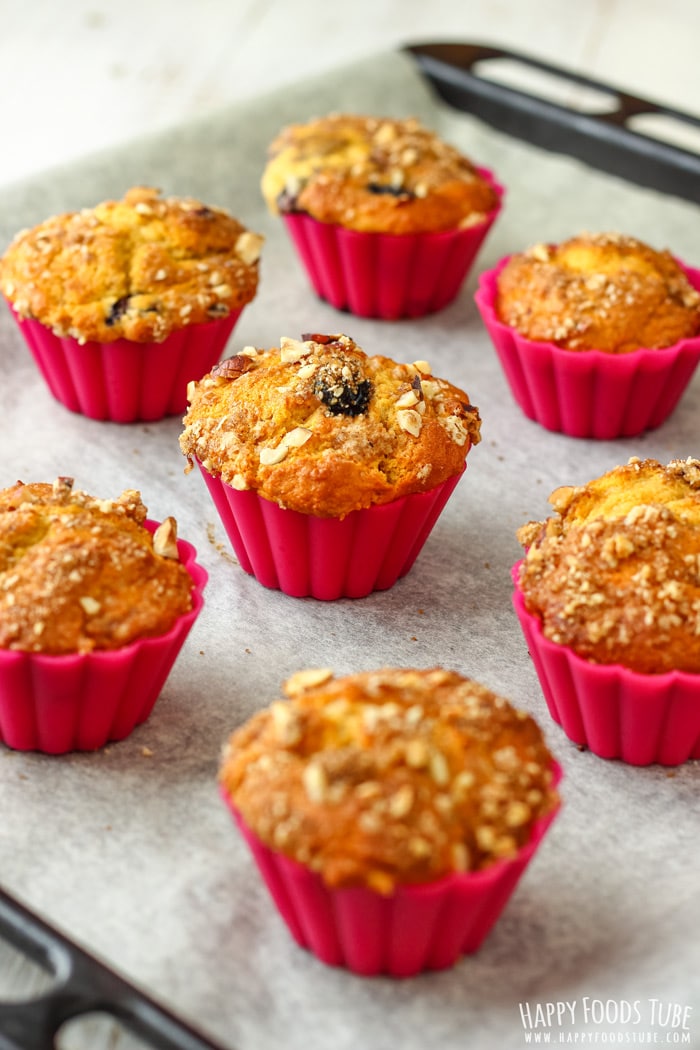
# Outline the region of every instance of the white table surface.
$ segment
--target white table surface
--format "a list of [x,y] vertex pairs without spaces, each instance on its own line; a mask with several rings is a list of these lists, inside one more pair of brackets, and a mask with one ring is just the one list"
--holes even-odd
[[373,52],[416,41],[461,40],[493,44],[525,52],[678,109],[700,112],[700,81],[696,51],[700,36],[700,7],[695,0],[493,0],[354,0],[350,5],[323,0],[35,0],[0,0],[0,110],[4,140],[0,150],[0,185],[104,147],[115,145],[204,115],[231,102],[256,95]]
[[[0,158],[0,188],[80,157],[204,117],[232,103],[262,94],[368,54],[416,41],[459,40],[492,43],[526,52],[680,109],[700,112],[700,78],[696,55],[700,29],[700,6],[692,0],[603,0],[569,5],[560,0],[476,0],[470,4],[462,0],[354,0],[352,6],[334,5],[331,0],[168,0],[122,0],[118,3],[39,0],[23,3],[0,0],[0,95],[4,132]],[[139,1045],[106,1023],[97,1023],[61,1041],[61,1050],[131,1050]],[[20,956],[0,952],[0,999],[24,994],[41,986],[41,978]],[[700,1040],[700,1019],[694,1018],[693,1037]],[[690,974],[683,993],[698,985]],[[464,1047],[475,1046],[465,1033]]]

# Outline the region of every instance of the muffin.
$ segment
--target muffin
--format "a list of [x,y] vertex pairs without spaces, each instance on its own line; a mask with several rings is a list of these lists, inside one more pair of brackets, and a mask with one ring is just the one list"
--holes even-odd
[[175,519],[170,517],[159,525],[146,519],[146,509],[138,492],[129,489],[115,499],[99,499],[73,487],[73,479],[62,477],[51,483],[18,483],[0,492],[0,739],[10,748],[58,753],[99,748],[108,741],[122,739],[150,714],[167,676],[201,607],[206,573],[196,564],[194,547],[178,539]]
[[678,262],[668,251],[657,251],[633,237],[612,233],[580,235],[558,245],[539,244],[522,253],[508,257],[481,276],[476,301],[515,398],[525,415],[549,429],[573,436],[607,439],[634,435],[663,423],[672,413],[689,382],[700,356],[700,272]]
[[500,209],[503,191],[488,170],[475,167],[470,160],[414,119],[396,119],[343,114],[335,114],[284,128],[269,147],[269,159],[262,178],[262,193],[272,213],[281,214],[317,295],[335,307],[360,316],[394,319],[421,316],[442,309],[455,298],[483,241]]
[[282,338],[278,347],[263,351],[250,346],[223,362],[188,389],[189,405],[179,443],[190,468],[197,461],[241,565],[267,587],[278,588],[290,595],[322,598],[357,597],[391,586],[409,570],[464,469],[469,449],[480,440],[480,416],[464,391],[433,375],[427,361],[403,365],[383,356],[369,356],[346,335],[303,334],[301,340]]
[[187,380],[208,370],[219,358],[242,310],[256,295],[262,238],[221,209],[209,207],[192,198],[162,197],[157,189],[134,187],[120,201],[106,201],[93,208],[55,216],[35,227],[18,233],[0,261],[0,290],[5,296],[52,394],[71,410],[94,418],[125,422],[156,419],[185,411]]
[[328,964],[346,966],[358,973],[400,976],[452,966],[461,954],[476,951],[493,925],[560,804],[556,786],[560,773],[534,720],[491,691],[453,671],[387,668],[338,678],[325,668],[302,671],[285,683],[286,700],[276,700],[233,733],[225,747],[219,775],[222,796],[236,818],[274,898],[295,939]]
[[640,765],[657,762],[674,766],[700,754],[700,460],[675,460],[664,466],[655,460],[634,458],[585,485],[558,489],[549,497],[557,514],[542,523],[528,523],[517,534],[527,553],[515,572],[515,605],[552,715],[571,739],[600,755]]

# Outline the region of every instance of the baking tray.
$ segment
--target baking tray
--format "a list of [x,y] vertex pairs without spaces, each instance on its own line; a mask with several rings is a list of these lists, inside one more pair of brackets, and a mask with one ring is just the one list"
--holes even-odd
[[[428,43],[407,45],[402,51],[410,56],[440,97],[458,111],[470,113],[497,129],[539,147],[573,156],[596,168],[622,178],[694,202],[700,202],[700,156],[636,132],[627,126],[631,116],[653,112],[699,128],[700,122],[696,117],[631,95],[616,88],[515,51],[467,43]],[[24,1002],[0,1002],[0,1050],[51,1050],[59,1028],[71,1019],[96,1011],[110,1016],[145,1045],[160,1050],[223,1050],[220,1044],[211,1041],[7,893],[0,890],[0,936],[53,976],[53,985],[43,996]],[[584,113],[482,76],[478,65],[500,59],[515,62],[553,76],[578,88],[591,88],[608,96],[612,103],[605,114]]]
[[[473,114],[492,126],[541,148],[571,155],[596,168],[638,184],[681,197],[696,203],[700,202],[700,155],[635,130],[631,122],[640,115],[656,115],[673,124],[700,132],[700,118],[690,114],[629,93],[613,86],[516,51],[469,43],[422,43],[406,48],[443,100],[456,108]],[[607,100],[606,112],[589,113],[569,108],[548,99],[536,96],[484,76],[478,68],[488,62],[497,71],[499,61],[541,73],[574,89],[589,89]]]
[[53,1050],[55,1037],[62,1025],[76,1017],[95,1012],[111,1015],[128,1031],[138,1037],[144,1045],[164,1050],[221,1050],[220,1045],[210,1041],[118,975],[95,957],[41,919],[8,893],[0,890],[0,935],[51,974],[54,979],[50,989],[44,996],[21,1002],[0,1002],[0,1050]]

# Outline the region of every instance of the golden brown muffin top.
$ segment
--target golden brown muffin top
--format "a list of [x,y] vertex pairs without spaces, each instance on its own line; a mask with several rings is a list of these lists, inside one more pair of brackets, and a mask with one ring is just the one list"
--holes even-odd
[[329,886],[362,884],[388,894],[396,884],[426,882],[454,872],[476,871],[515,854],[529,840],[536,820],[554,808],[558,797],[552,785],[552,759],[535,720],[486,688],[450,670],[385,669],[337,678],[328,669],[303,671],[284,684],[288,700],[277,700],[233,733],[225,749],[219,776],[222,787],[255,835],[268,846],[319,872]]
[[656,461],[634,459],[584,486],[558,489],[550,497],[559,515],[542,523],[528,523],[517,535],[527,550],[520,572],[520,584],[527,609],[540,619],[544,635],[556,643],[571,647],[578,655],[600,664],[618,663],[641,673],[662,673],[672,669],[700,673],[700,460],[673,461],[664,467]]
[[74,488],[72,478],[59,478],[55,483],[18,483],[0,492],[0,648],[54,654],[61,654],[120,648],[137,639],[164,634],[191,606],[192,579],[178,559],[175,520],[167,517],[153,536],[142,524],[147,512],[138,491],[127,490],[114,500],[101,500]]
[[626,353],[639,348],[659,349],[700,333],[700,296],[669,251],[657,251],[636,239],[616,233],[580,234],[559,245],[539,244],[522,253],[511,257],[498,277],[497,312],[501,320],[529,339],[551,342],[562,348],[575,351],[597,349],[612,353]]
[[138,342],[162,342],[173,330],[218,319],[247,304],[256,294],[262,237],[247,230],[238,220],[193,198],[162,197],[157,189],[135,186],[119,201],[106,201],[93,208],[58,215],[33,228],[19,232],[0,261],[0,289],[21,317],[36,319],[61,337],[70,336],[82,343],[89,341],[109,342],[122,338]]
[[369,357],[347,335],[305,334],[301,340],[281,338],[280,347],[262,351],[250,346],[216,366],[208,375],[188,387],[189,406],[180,440],[182,451],[191,460],[197,458],[208,472],[234,488],[252,490],[286,508],[323,517],[344,517],[348,512],[432,488],[462,470],[469,448],[480,440],[480,417],[467,394],[447,381],[433,377],[427,361],[404,365],[382,356]]
[[338,224],[357,231],[399,234],[438,231],[469,226],[480,222],[498,205],[497,193],[460,152],[413,119],[396,119],[340,114],[334,114],[302,124],[294,124],[282,130],[269,147],[269,161],[262,178],[262,191],[272,213],[302,211],[322,222]]

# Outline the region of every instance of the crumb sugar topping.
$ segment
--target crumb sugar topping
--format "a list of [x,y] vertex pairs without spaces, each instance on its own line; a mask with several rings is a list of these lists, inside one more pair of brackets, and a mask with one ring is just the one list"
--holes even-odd
[[586,233],[557,245],[538,244],[510,259],[498,277],[497,310],[501,319],[530,339],[552,342],[568,350],[581,351],[597,349],[613,353],[627,353],[639,348],[660,349],[700,333],[700,295],[669,251],[656,251],[637,239],[615,233]]
[[445,380],[434,377],[426,360],[403,365],[384,357],[369,357],[345,334],[304,333],[300,339],[282,337],[279,347],[267,351],[249,348],[216,366],[209,375],[188,387],[189,406],[180,442],[183,453],[232,487],[252,489],[286,507],[323,516],[342,516],[355,509],[433,487],[462,469],[469,448],[480,440],[480,416],[465,392]]
[[152,536],[143,525],[147,513],[138,491],[128,489],[115,499],[98,499],[74,487],[72,478],[60,477],[51,485],[44,483],[21,484],[0,491],[0,648],[55,654],[119,648],[138,638],[165,633],[177,618],[191,608],[192,580],[178,558],[175,518],[167,518]]
[[35,228],[18,233],[0,262],[0,288],[20,317],[37,319],[60,337],[70,336],[82,343],[90,341],[110,342],[122,337],[137,342],[163,341],[173,330],[219,319],[249,302],[257,292],[258,262],[264,240],[224,211],[191,198],[162,197],[156,189],[135,186],[119,201],[106,201],[93,208],[54,216]]
[[527,551],[521,570],[520,583],[528,609],[540,618],[544,634],[556,643],[572,647],[578,654],[599,663],[620,663],[642,673],[661,673],[671,670],[700,671],[700,460],[674,460],[665,467],[654,460],[634,459],[584,486],[557,490],[551,497],[558,515],[542,523],[529,523],[518,534]]
[[552,785],[552,758],[533,719],[484,687],[453,672],[388,669],[337,679],[329,669],[304,671],[286,684],[287,700],[278,700],[233,734],[225,748],[220,774],[222,784],[253,831],[268,845],[319,871],[329,885],[363,883],[388,894],[397,882],[423,882],[454,872],[477,870],[515,854],[528,839],[535,821],[557,803]]
[[401,120],[339,114],[286,127],[270,146],[270,159],[262,180],[262,191],[272,212],[306,211],[319,221],[337,223],[357,230],[400,233],[456,228],[481,222],[497,203],[497,194],[479,173],[469,159],[413,118]]

